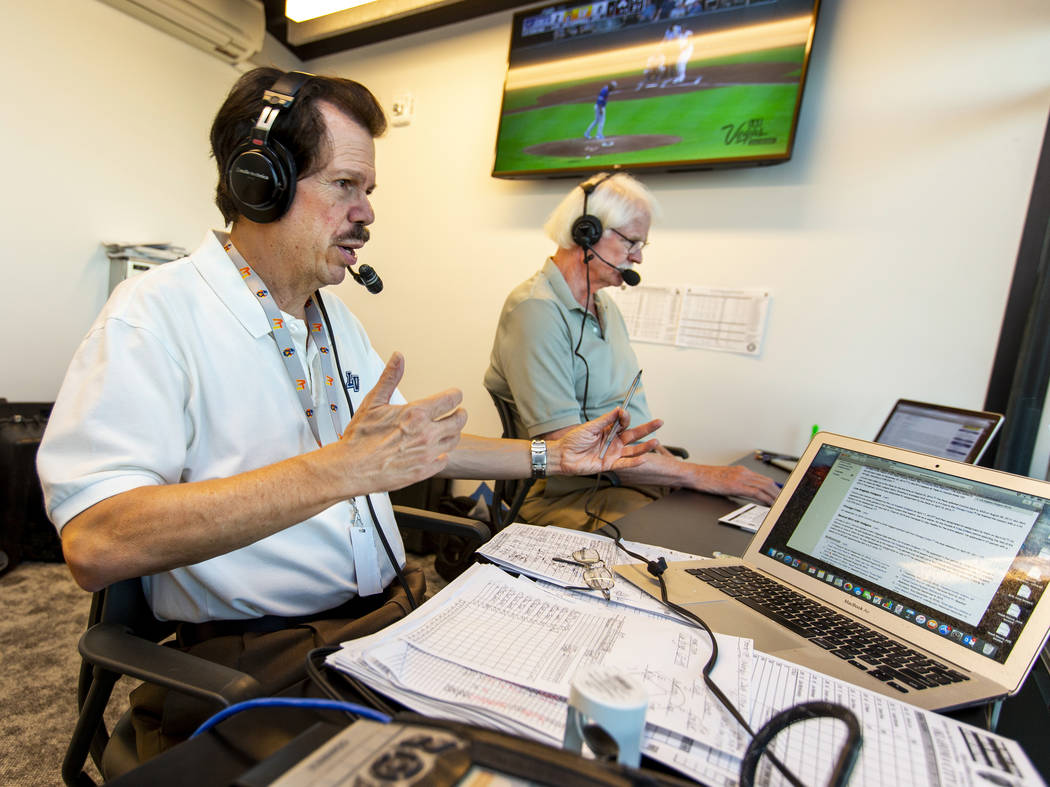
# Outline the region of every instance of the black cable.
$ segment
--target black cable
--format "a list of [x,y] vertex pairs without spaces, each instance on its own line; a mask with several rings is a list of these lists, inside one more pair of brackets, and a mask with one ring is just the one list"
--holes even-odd
[[[339,646],[323,646],[310,650],[305,657],[305,669],[307,676],[320,690],[326,697],[334,701],[345,702],[345,698],[334,688],[320,670],[314,660],[319,656],[324,657],[339,650]],[[352,722],[360,717],[348,710],[344,712]]]
[[[583,247],[585,257],[586,287],[586,294],[581,322],[580,335],[576,346],[573,351],[573,355],[577,357],[583,362],[585,369],[585,382],[583,394],[582,407],[585,422],[590,420],[587,410],[587,404],[589,384],[589,366],[585,357],[579,352],[586,327],[586,319],[589,312],[589,305],[591,298],[591,292],[590,271],[586,256],[590,251],[590,244]],[[595,305],[595,316],[601,329],[600,321],[597,315],[597,309]]]
[[831,787],[840,787],[845,784],[859,755],[862,739],[856,717],[848,708],[830,703],[807,703],[811,706],[826,706],[826,712],[818,712],[817,708],[797,705],[778,713],[756,732],[710,676],[718,657],[717,643],[712,630],[702,619],[691,611],[669,600],[663,574],[667,568],[666,560],[662,557],[652,561],[626,548],[622,541],[622,534],[614,523],[590,512],[586,503],[585,512],[613,530],[615,547],[645,564],[649,573],[656,577],[660,585],[662,604],[704,630],[710,640],[711,654],[702,671],[703,682],[752,739],[747,751],[753,755],[753,763],[745,758],[741,768],[741,785],[743,782],[745,765],[751,769],[751,778],[763,753],[789,782],[796,787],[805,786],[768,748],[771,739],[784,728],[797,721],[822,716],[831,716],[845,720],[849,728],[849,735],[842,749],[830,782]]
[[[373,505],[370,496],[366,494],[365,499],[381,542],[395,572],[396,576],[406,595],[411,609],[417,609],[419,604],[412,591],[387,539]],[[349,409],[350,418],[354,417],[354,409],[345,385],[333,328],[319,290],[314,292],[314,298],[318,305],[327,329],[337,372],[342,390]]]
[[859,723],[855,715],[844,706],[824,701],[814,701],[795,705],[776,714],[762,726],[746,749],[740,771],[740,787],[752,787],[759,761],[774,737],[789,726],[797,722],[827,717],[839,719],[847,725],[847,740],[841,749],[828,783],[829,787],[845,787],[860,752],[862,736]]
[[[308,678],[316,684],[321,692],[331,699],[344,702],[348,699],[330,682],[317,665],[316,660],[320,657],[325,657],[341,649],[336,645],[316,647],[306,654],[305,669]],[[397,712],[369,688],[352,677],[341,672],[336,672],[340,677],[349,684],[356,693],[372,707],[388,715],[393,715]]]

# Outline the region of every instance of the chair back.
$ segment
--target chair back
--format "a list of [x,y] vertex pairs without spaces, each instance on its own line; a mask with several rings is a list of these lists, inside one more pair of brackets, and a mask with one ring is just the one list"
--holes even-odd
[[[531,478],[518,479],[497,480],[495,484],[492,507],[490,513],[493,532],[497,532],[518,518],[519,510],[535,480]],[[502,437],[506,439],[515,439],[519,437],[516,433],[512,411],[509,403],[489,391],[490,395],[497,410],[502,426]],[[506,505],[507,511],[503,510]]]

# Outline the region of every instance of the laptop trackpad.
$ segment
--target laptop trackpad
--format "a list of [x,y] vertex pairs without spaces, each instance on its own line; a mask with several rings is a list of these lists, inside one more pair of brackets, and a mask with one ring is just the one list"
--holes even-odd
[[691,612],[701,618],[715,632],[753,639],[755,649],[771,655],[777,655],[803,647],[806,640],[779,627],[759,614],[739,604],[725,599],[725,596],[713,588],[704,588],[711,592],[712,601],[702,601],[694,596],[685,606]]

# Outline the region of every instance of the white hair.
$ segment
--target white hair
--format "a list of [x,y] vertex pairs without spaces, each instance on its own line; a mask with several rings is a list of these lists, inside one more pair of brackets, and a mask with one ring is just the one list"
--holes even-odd
[[620,227],[643,215],[652,218],[658,209],[655,198],[643,184],[626,173],[599,173],[584,181],[567,194],[549,216],[544,227],[546,234],[560,248],[569,249],[576,245],[572,237],[572,225],[584,212],[584,186],[596,184],[586,200],[586,212],[598,218],[604,228]]

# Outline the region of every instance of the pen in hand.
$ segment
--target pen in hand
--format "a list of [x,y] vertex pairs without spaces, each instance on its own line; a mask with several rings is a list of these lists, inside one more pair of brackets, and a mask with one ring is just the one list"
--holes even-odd
[[[621,432],[620,422],[616,421],[611,427],[608,435],[599,452],[599,459],[603,459],[615,436]],[[626,411],[635,393],[639,384],[642,372],[640,369],[626,393],[621,407]]]

